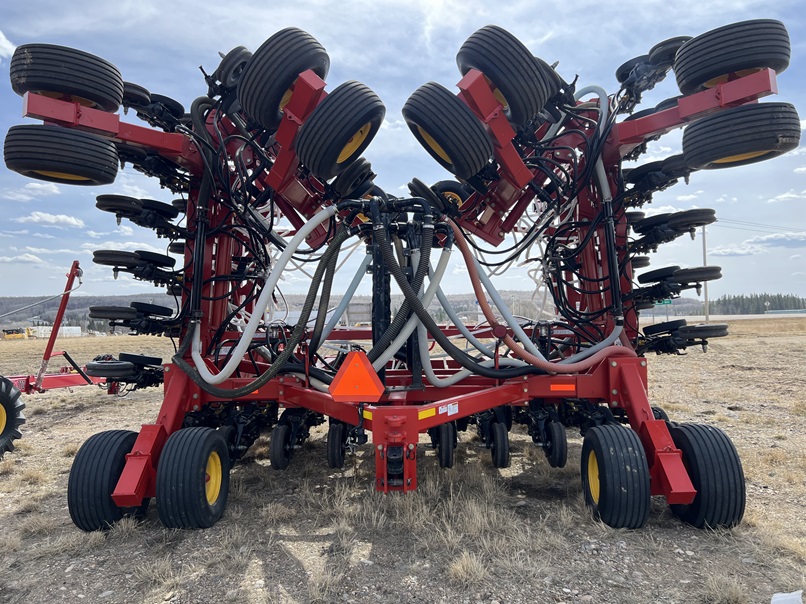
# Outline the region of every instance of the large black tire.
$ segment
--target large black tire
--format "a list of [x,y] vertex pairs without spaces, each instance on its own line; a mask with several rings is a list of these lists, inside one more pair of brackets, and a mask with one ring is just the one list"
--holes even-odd
[[159,459],[156,484],[157,507],[160,519],[167,528],[208,528],[220,519],[225,509],[229,490],[230,460],[226,441],[220,432],[206,427],[182,428],[169,437]]
[[715,266],[705,266],[703,267],[695,267],[677,270],[672,276],[672,280],[678,283],[685,284],[699,283],[709,281],[716,280],[721,278],[721,267]]
[[490,423],[491,455],[494,468],[507,468],[510,464],[510,458],[509,435],[505,424],[498,422]]
[[681,270],[680,266],[675,265],[671,266],[665,267],[643,273],[637,277],[637,281],[641,284],[653,283],[663,281],[672,278],[677,271]]
[[88,186],[110,184],[114,182],[118,170],[119,160],[114,142],[95,135],[67,128],[49,125],[17,125],[10,128],[4,141],[4,158],[6,166],[10,169],[28,177],[57,183]]
[[439,425],[437,429],[437,447],[438,459],[440,467],[444,469],[448,469],[454,467],[456,442],[457,434],[455,424],[451,422]]
[[145,263],[140,259],[135,252],[131,252],[119,250],[97,250],[93,252],[93,263],[105,266],[110,266],[130,269],[141,266]]
[[174,310],[168,307],[142,302],[134,301],[130,303],[130,307],[142,314],[151,316],[164,317],[170,317],[174,314]]
[[606,424],[591,428],[585,434],[582,451],[581,468],[583,488],[586,504],[590,507],[596,518],[613,528],[640,528],[646,522],[650,508],[650,478],[645,454],[638,435],[633,431],[618,424]]
[[780,74],[789,64],[791,49],[789,36],[783,23],[770,19],[760,19],[730,24],[704,33],[686,42],[677,52],[673,67],[679,88],[686,95],[718,84],[727,80],[731,74],[744,75],[765,68],[771,68]]
[[687,231],[693,228],[698,228],[712,223],[716,221],[715,210],[706,208],[697,208],[689,210],[672,213],[668,219],[668,226],[674,230],[679,231]]
[[327,437],[327,456],[328,466],[333,469],[343,469],[346,457],[346,442],[347,440],[345,426],[342,422],[332,422],[329,427]]
[[121,352],[118,356],[120,361],[127,362],[135,365],[148,366],[162,366],[162,358],[136,354],[126,353]]
[[21,393],[19,389],[15,387],[11,381],[4,377],[0,376],[0,459],[6,451],[13,451],[15,447],[13,441],[22,437],[20,427],[26,420],[22,412],[25,407],[24,403],[21,399]]
[[547,430],[548,436],[546,444],[544,446],[544,452],[551,467],[557,468],[561,468],[565,466],[567,462],[567,436],[565,427],[560,421],[552,421],[547,423]]
[[264,128],[268,130],[274,130],[279,126],[283,115],[282,111],[289,98],[293,83],[301,73],[311,69],[321,78],[325,79],[329,70],[330,60],[323,46],[308,33],[293,27],[289,27],[276,33],[266,40],[254,53],[241,74],[238,84],[238,98],[245,113]]
[[272,431],[270,439],[270,463],[272,468],[276,470],[286,470],[289,466],[294,450],[294,444],[291,438],[291,425],[282,423],[276,425]]
[[711,338],[724,337],[728,335],[728,325],[716,323],[714,324],[708,324],[688,325],[679,329],[678,332],[679,337],[687,340],[706,339]]
[[12,88],[19,95],[31,92],[79,103],[83,105],[111,112],[118,110],[123,98],[123,81],[120,73],[116,67],[107,61],[91,54],[75,49],[49,44],[27,44],[16,47],[11,60],[9,71]]
[[92,361],[87,363],[86,368],[86,372],[88,376],[104,378],[114,380],[121,379],[125,379],[133,376],[137,371],[133,363],[121,360],[111,360],[107,361]]
[[125,465],[127,454],[131,452],[138,434],[127,430],[110,430],[93,435],[83,444],[76,455],[69,473],[67,493],[68,509],[72,520],[77,527],[85,531],[106,530],[127,515],[144,516],[150,500],[146,498],[138,508],[121,508],[116,505],[111,497]]
[[647,325],[642,329],[645,336],[655,335],[674,332],[687,325],[687,322],[684,318],[679,320],[676,320]]
[[517,128],[523,125],[534,117],[557,91],[557,80],[544,71],[544,68],[527,47],[508,31],[495,25],[488,25],[478,30],[468,38],[457,53],[457,64],[463,76],[472,68],[482,72],[489,82],[497,99],[502,105],[508,120]]
[[801,134],[800,119],[794,106],[788,103],[771,102],[740,106],[707,116],[689,125],[683,132],[683,152],[687,166],[699,169],[717,169],[750,164],[779,156],[798,147]]
[[493,145],[482,123],[462,101],[443,86],[434,82],[429,82],[415,91],[404,104],[402,112],[409,128],[420,143],[438,163],[461,179],[468,179],[477,174],[488,162],[493,155]]
[[371,142],[379,130],[385,114],[385,108],[380,98],[369,88],[360,82],[348,81],[335,88],[328,96],[323,99],[301,126],[295,145],[297,153],[302,163],[320,180],[326,181],[342,172],[358,159]]
[[716,427],[696,424],[678,424],[670,427],[671,435],[676,447],[682,451],[684,463],[697,493],[693,502],[687,505],[671,505],[671,511],[681,520],[698,528],[732,527],[737,525],[743,517],[746,501],[746,489],[742,465],[736,449],[726,434]]

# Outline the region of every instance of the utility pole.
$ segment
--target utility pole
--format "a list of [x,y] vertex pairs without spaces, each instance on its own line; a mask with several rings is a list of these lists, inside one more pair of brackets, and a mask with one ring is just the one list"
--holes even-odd
[[[705,308],[704,307],[705,322],[707,323],[709,320],[709,308],[708,287],[708,283],[707,281],[703,283],[704,298],[704,302]],[[702,227],[703,259],[703,266],[707,266],[707,257],[706,234],[706,228],[704,224]]]

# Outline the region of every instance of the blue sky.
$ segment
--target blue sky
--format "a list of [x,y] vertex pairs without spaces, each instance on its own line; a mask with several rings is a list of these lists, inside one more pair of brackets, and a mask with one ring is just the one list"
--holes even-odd
[[[413,176],[430,183],[450,177],[418,144],[403,122],[400,110],[410,93],[431,79],[451,88],[459,79],[454,56],[466,37],[485,24],[498,24],[518,36],[535,54],[550,63],[559,61],[558,71],[569,81],[578,73],[580,86],[595,84],[616,92],[615,67],[670,36],[698,34],[730,22],[756,18],[778,18],[786,24],[792,40],[791,67],[778,78],[779,95],[770,99],[795,103],[806,127],[806,77],[806,21],[801,0],[752,1],[626,0],[616,3],[580,0],[571,4],[516,0],[498,4],[476,0],[343,1],[303,0],[288,3],[233,1],[223,3],[81,0],[73,2],[36,0],[0,5],[0,134],[15,124],[36,122],[21,119],[22,99],[12,92],[8,78],[9,60],[16,44],[40,42],[76,47],[112,61],[127,79],[186,104],[207,91],[198,66],[211,73],[219,62],[218,54],[241,44],[254,51],[266,38],[283,27],[295,26],[310,32],[326,47],[331,59],[328,90],[346,80],[361,80],[381,96],[388,110],[383,128],[365,154],[372,163],[380,185],[393,194],[403,195],[405,185]],[[806,294],[806,151],[803,147],[783,157],[742,168],[694,173],[688,186],[681,183],[655,196],[648,213],[702,207],[715,208],[720,222],[708,228],[709,264],[722,265],[724,278],[710,285],[710,296],[763,291]],[[100,193],[116,193],[171,201],[171,194],[127,166],[112,186],[91,188],[56,185],[24,178],[0,167],[0,282],[5,284],[0,295],[43,295],[59,291],[71,261],[79,258],[85,270],[84,293],[103,294],[156,291],[151,285],[122,278],[113,282],[110,269],[91,264],[92,249],[165,249],[166,241],[126,221],[118,227],[112,215],[96,210],[93,198]],[[691,266],[702,265],[702,244],[684,237],[653,254],[651,269],[673,264]],[[681,152],[681,131],[675,131],[653,144],[640,163]],[[645,96],[640,110],[679,93],[672,75]],[[512,269],[495,281],[503,289],[531,289],[523,269]],[[470,292],[470,284],[458,263],[446,275],[448,292]],[[306,290],[305,278],[288,279],[284,291],[299,292]],[[131,112],[124,120],[139,122]]]

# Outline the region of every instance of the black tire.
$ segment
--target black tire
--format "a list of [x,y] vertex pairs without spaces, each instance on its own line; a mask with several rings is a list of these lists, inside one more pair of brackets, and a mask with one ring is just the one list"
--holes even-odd
[[687,231],[693,228],[698,228],[712,223],[716,221],[715,209],[698,208],[674,213],[668,219],[668,224],[671,229],[678,231]]
[[643,273],[637,277],[637,281],[641,284],[653,283],[663,281],[671,278],[677,271],[681,270],[680,266],[675,265],[671,266],[665,267]]
[[788,103],[771,102],[736,107],[705,117],[689,125],[683,132],[683,152],[687,166],[698,169],[717,169],[751,164],[779,156],[798,147],[801,134],[799,116],[794,106]]
[[640,221],[644,219],[646,215],[644,211],[628,211],[624,214],[628,225],[633,225]]
[[118,357],[120,361],[131,363],[135,365],[146,366],[162,366],[162,358],[128,353],[119,353]]
[[171,206],[175,208],[178,213],[187,213],[187,207],[188,201],[182,198],[178,198],[171,201]]
[[100,210],[113,213],[120,217],[130,218],[139,216],[143,210],[142,200],[136,198],[111,194],[104,194],[96,196],[96,207]]
[[658,406],[652,406],[651,409],[654,419],[669,422],[670,420],[669,416],[663,408]]
[[431,188],[436,193],[448,199],[452,205],[459,207],[469,198],[473,191],[461,183],[451,180],[443,180],[435,183]]
[[670,505],[672,513],[681,520],[698,528],[728,528],[738,525],[743,516],[746,502],[746,489],[742,465],[735,447],[726,434],[716,427],[696,424],[678,424],[670,427],[671,436],[676,447],[682,451],[684,463],[697,493],[693,502],[687,505]]
[[131,108],[140,109],[148,106],[151,102],[151,94],[146,88],[130,82],[123,82],[123,88],[122,103],[125,108]]
[[19,95],[29,92],[60,98],[110,112],[116,111],[123,100],[123,81],[120,73],[116,67],[107,61],[91,54],[75,49],[49,44],[27,44],[18,46],[15,50],[10,63],[9,72],[12,88]]
[[358,198],[371,191],[373,184],[374,175],[370,162],[364,158],[359,158],[341,172],[331,185],[339,199],[350,198]]
[[648,63],[658,69],[669,69],[674,63],[676,54],[682,45],[693,38],[690,36],[678,36],[661,41],[651,48],[648,54]]
[[565,426],[560,422],[556,421],[552,421],[547,423],[547,429],[548,437],[546,445],[544,445],[544,452],[551,467],[557,468],[561,468],[565,466],[567,462],[567,436]]
[[643,64],[647,64],[649,60],[649,55],[641,55],[628,60],[617,68],[615,74],[617,80],[621,85],[626,81],[636,66]]
[[437,427],[437,450],[439,466],[444,469],[449,469],[454,466],[456,441],[457,435],[455,426],[452,422],[448,422]]
[[557,92],[558,84],[556,78],[550,76],[528,48],[513,35],[504,29],[494,25],[488,25],[474,32],[464,43],[456,55],[457,65],[463,76],[472,68],[482,72],[490,83],[497,100],[503,105],[504,112],[511,124],[518,128],[536,116],[550,98]]
[[418,89],[412,94],[403,106],[402,113],[410,129],[419,142],[440,165],[460,178],[466,180],[477,174],[489,161],[493,155],[493,145],[482,123],[461,100],[440,84],[429,82]]
[[266,40],[255,52],[245,67],[238,83],[238,98],[245,113],[264,128],[268,130],[274,130],[279,126],[283,115],[282,110],[289,97],[289,93],[294,82],[302,72],[312,69],[320,78],[325,79],[329,70],[330,60],[325,50],[318,41],[309,34],[296,28],[291,27],[279,31]]
[[347,437],[344,423],[339,422],[332,422],[329,427],[327,437],[327,456],[328,466],[333,469],[341,469],[345,466]]
[[139,314],[136,310],[130,307],[98,306],[91,306],[89,309],[89,317],[95,319],[118,320],[129,320],[138,318]]
[[167,113],[177,120],[181,120],[185,114],[184,106],[173,98],[159,94],[153,93],[150,95],[151,105],[155,105],[157,104],[161,105]]
[[385,114],[385,108],[379,97],[369,88],[360,82],[349,81],[340,85],[321,101],[301,126],[295,145],[300,161],[318,178],[323,181],[329,180],[343,171],[358,159],[371,142],[379,130]]
[[661,213],[645,218],[638,222],[633,227],[633,231],[640,234],[645,234],[658,227],[666,225],[672,213]]
[[230,90],[235,89],[252,55],[244,46],[237,46],[226,54],[223,58],[213,74],[213,76],[221,85],[226,90]]
[[624,182],[631,184],[636,184],[649,174],[662,171],[662,161],[655,161],[640,165],[634,168],[630,169],[628,173],[624,175]]
[[668,98],[658,103],[655,107],[655,111],[658,112],[678,106],[678,100],[685,95],[679,95],[677,96]]
[[184,256],[185,250],[185,241],[174,241],[169,244],[168,249],[168,253]]
[[645,453],[638,435],[632,430],[617,424],[606,424],[591,428],[585,434],[582,447],[581,472],[585,500],[596,518],[613,528],[640,528],[646,522],[650,508],[650,479]]
[[654,114],[657,110],[653,107],[645,109],[635,112],[626,117],[623,121],[631,121]]
[[21,438],[21,434],[20,427],[26,420],[22,412],[25,407],[24,403],[21,399],[21,393],[19,389],[15,387],[11,381],[4,377],[0,376],[0,459],[7,450],[9,452],[14,450],[13,440]]
[[289,466],[294,450],[294,444],[291,440],[291,426],[287,424],[277,424],[272,431],[270,439],[270,459],[271,467],[276,470],[286,470]]
[[145,263],[140,259],[135,252],[122,251],[118,250],[97,250],[93,252],[93,262],[100,265],[118,267],[130,269],[141,266]]
[[143,263],[160,268],[173,268],[176,262],[176,259],[168,255],[142,250],[136,250],[134,253]]
[[699,324],[697,325],[688,325],[679,329],[678,332],[678,337],[688,340],[706,339],[711,338],[724,337],[728,335],[728,324]]
[[110,361],[92,361],[87,363],[86,368],[86,372],[88,376],[112,379],[125,379],[131,377],[138,372],[133,363],[121,360],[119,361],[112,360]]
[[789,64],[791,50],[790,39],[784,24],[779,21],[770,19],[760,19],[730,24],[702,34],[685,43],[677,52],[673,67],[678,85],[683,94],[690,94],[727,80],[731,74],[743,75],[760,69],[771,68],[780,74]]
[[145,515],[150,500],[146,498],[138,508],[121,508],[116,505],[111,497],[125,465],[127,454],[131,452],[137,437],[137,432],[125,430],[110,430],[93,435],[83,444],[76,455],[69,473],[67,492],[68,508],[73,523],[83,531],[107,530],[126,515],[141,517]]
[[679,320],[675,320],[648,325],[643,328],[643,332],[645,336],[648,336],[674,332],[687,325],[687,321],[684,319]]
[[631,264],[634,271],[639,269],[646,268],[651,265],[651,259],[647,256],[635,256],[631,261]]
[[150,199],[141,199],[143,210],[154,212],[167,220],[171,220],[177,217],[179,213],[179,209],[174,206],[174,205]]
[[210,527],[221,517],[226,507],[229,488],[230,460],[226,441],[220,432],[206,427],[183,428],[170,435],[162,451],[158,462],[156,485],[157,507],[160,519],[167,528],[180,528],[189,529]]
[[662,173],[671,178],[685,178],[694,170],[686,164],[684,154],[677,154],[666,158],[662,162]]
[[174,315],[174,310],[168,307],[147,303],[134,301],[130,303],[130,307],[136,310],[136,311],[145,315],[163,317],[170,317]]
[[672,276],[672,280],[678,283],[685,284],[699,283],[709,281],[716,280],[721,278],[721,267],[713,266],[706,266],[704,267],[695,267],[677,270]]
[[92,134],[58,126],[46,125],[17,125],[10,128],[6,136],[4,146],[4,157],[6,166],[11,170],[28,177],[56,183],[89,186],[110,184],[114,182],[118,170],[119,160],[115,144],[111,141]]
[[510,464],[509,436],[506,426],[499,422],[494,422],[490,424],[491,452],[493,466],[496,468],[507,468]]

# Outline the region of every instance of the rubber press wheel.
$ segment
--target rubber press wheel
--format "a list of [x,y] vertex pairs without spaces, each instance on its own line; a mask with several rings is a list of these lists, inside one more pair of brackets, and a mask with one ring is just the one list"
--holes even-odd
[[245,113],[265,129],[274,130],[279,126],[283,116],[283,109],[289,100],[294,82],[300,74],[310,69],[314,71],[319,78],[325,79],[329,70],[330,60],[324,48],[313,36],[297,28],[290,27],[279,31],[267,39],[254,53],[241,74],[238,83],[238,98]]
[[143,210],[143,205],[141,199],[126,196],[110,194],[105,194],[96,196],[96,206],[99,210],[113,213],[120,217],[130,218],[139,216]]
[[698,228],[712,223],[716,221],[715,210],[706,208],[696,208],[694,209],[672,213],[668,219],[668,225],[671,229],[681,231],[687,231],[693,228]]
[[328,466],[333,469],[340,469],[344,467],[346,455],[346,446],[347,438],[345,426],[342,422],[332,422],[329,427],[327,437],[327,456]]
[[90,437],[81,447],[76,455],[69,473],[67,491],[68,510],[73,523],[79,528],[85,531],[107,530],[125,516],[144,517],[150,500],[145,498],[142,504],[135,508],[122,508],[117,506],[111,496],[121,475],[126,462],[126,455],[131,452],[138,434],[127,430],[112,430],[98,433]]
[[176,259],[170,256],[145,250],[137,250],[133,253],[144,263],[160,268],[173,268],[176,262]]
[[205,427],[179,429],[169,437],[159,459],[156,482],[157,507],[160,519],[167,528],[209,528],[222,516],[225,509],[229,491],[230,461],[227,444],[221,432]]
[[119,250],[97,250],[93,252],[93,263],[105,266],[109,266],[130,269],[143,265],[144,261],[134,252],[123,251]]
[[491,453],[493,466],[496,468],[507,468],[510,464],[510,458],[509,435],[505,424],[498,422],[494,422],[490,425],[491,443]]
[[123,362],[127,362],[141,366],[162,366],[162,358],[136,354],[126,353],[121,352],[118,356],[119,360]]
[[643,273],[637,277],[637,281],[641,284],[645,284],[659,282],[669,279],[678,271],[682,268],[676,265],[669,266],[657,269]]
[[647,64],[649,61],[649,55],[641,55],[628,60],[617,68],[615,74],[617,80],[621,85],[627,80],[635,68],[639,65]]
[[618,424],[606,424],[591,428],[585,434],[582,447],[581,472],[585,501],[597,518],[612,528],[639,528],[646,522],[650,507],[650,478],[645,454],[640,439],[635,432]]
[[434,82],[429,82],[416,90],[404,104],[402,111],[406,123],[419,142],[438,163],[461,179],[467,179],[477,174],[488,162],[493,155],[493,145],[481,122],[463,102],[446,88]]
[[119,161],[115,144],[111,141],[92,134],[58,126],[44,125],[15,125],[8,130],[4,144],[4,156],[6,167],[28,177],[57,183],[89,186],[110,184],[114,181],[118,171]]
[[687,284],[698,283],[720,279],[722,276],[721,271],[721,267],[715,266],[705,266],[703,267],[694,267],[678,270],[673,273],[671,280],[682,284]]
[[645,336],[648,336],[674,332],[687,325],[687,322],[684,318],[679,320],[667,321],[648,325],[643,328],[643,332]]
[[284,470],[288,468],[294,451],[293,447],[291,426],[288,424],[277,424],[272,431],[270,439],[270,446],[269,450],[271,467],[277,470]]
[[556,468],[561,468],[565,466],[567,462],[567,436],[565,427],[560,421],[552,421],[547,423],[547,441],[543,448],[550,466]]
[[88,376],[104,378],[115,380],[122,380],[134,376],[137,370],[134,364],[130,362],[122,360],[117,361],[111,360],[109,361],[92,361],[87,363],[86,368],[86,372]]
[[674,64],[675,56],[682,45],[693,38],[690,36],[678,36],[661,41],[651,48],[648,54],[648,62],[654,67],[658,69],[668,69]]
[[441,468],[448,469],[454,467],[455,455],[455,451],[457,440],[457,433],[455,425],[452,421],[438,426],[437,431],[437,449],[439,465]]
[[746,489],[742,465],[734,445],[725,433],[716,427],[697,424],[678,424],[669,428],[675,446],[681,450],[685,467],[697,492],[693,502],[687,505],[670,505],[671,511],[681,520],[698,528],[734,527],[740,522],[744,514],[746,499]]
[[371,142],[379,130],[385,114],[385,108],[380,98],[369,88],[360,82],[349,81],[340,85],[321,101],[301,126],[295,145],[300,160],[318,178],[323,181],[329,180],[343,171],[358,159]]
[[713,324],[708,324],[688,325],[679,329],[678,332],[679,337],[688,340],[707,339],[711,338],[724,337],[728,335],[728,325],[723,323],[715,323]]
[[148,316],[167,317],[173,316],[174,310],[168,307],[154,304],[135,301],[130,303],[130,307],[138,312]]
[[12,88],[19,95],[29,92],[78,103],[82,105],[111,112],[117,111],[123,99],[123,81],[120,73],[116,67],[107,61],[91,54],[72,48],[47,44],[25,44],[18,46],[15,50],[10,63],[9,72]]
[[148,106],[151,102],[151,94],[145,87],[129,82],[123,82],[123,88],[122,103],[125,108],[131,108],[140,109]]
[[688,94],[711,87],[729,80],[731,76],[741,77],[768,67],[778,73],[786,69],[790,62],[791,46],[789,36],[783,23],[770,19],[760,19],[734,23],[706,32],[686,42],[676,53],[673,69],[681,92]]
[[91,306],[89,309],[89,317],[95,319],[118,320],[128,320],[137,319],[139,313],[134,309],[130,307],[100,306]]
[[524,44],[508,31],[495,25],[488,25],[476,31],[467,39],[458,52],[456,59],[459,70],[464,76],[471,68],[481,72],[489,82],[496,98],[501,104],[508,120],[517,128],[531,120],[557,91],[558,84],[556,78],[550,76],[538,60]]
[[0,459],[6,451],[13,451],[15,447],[13,441],[22,437],[20,427],[26,420],[22,412],[25,406],[21,399],[21,394],[20,390],[16,388],[10,380],[4,377],[0,376]]
[[776,157],[798,147],[801,134],[800,119],[794,106],[788,103],[771,102],[734,107],[703,118],[689,125],[683,132],[683,152],[686,163],[691,168],[714,169],[745,165]]

